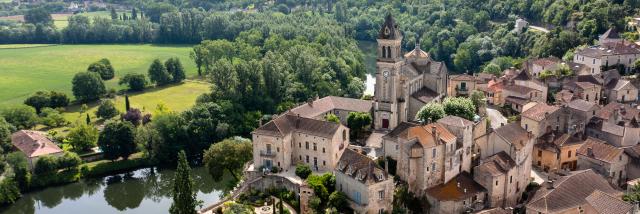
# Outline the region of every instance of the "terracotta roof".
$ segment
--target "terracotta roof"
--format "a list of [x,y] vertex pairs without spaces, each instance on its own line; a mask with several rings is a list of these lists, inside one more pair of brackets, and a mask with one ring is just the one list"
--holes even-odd
[[341,156],[337,166],[334,170],[341,172],[350,177],[362,183],[367,184],[372,184],[384,181],[389,179],[389,175],[372,160],[370,158],[351,149],[346,149]]
[[505,99],[506,102],[513,103],[517,104],[522,106],[530,102],[530,100],[528,99],[523,98],[519,97],[511,96],[507,96]]
[[355,112],[370,112],[373,105],[373,101],[341,97],[332,96],[328,96],[301,105],[290,110],[295,114],[298,114],[303,117],[312,118],[318,117],[327,112],[334,110],[343,110]]
[[626,202],[604,192],[599,190],[595,190],[594,192],[585,198],[587,202],[597,213],[608,214],[629,214],[633,212],[633,205]]
[[[601,140],[589,137],[581,147],[577,150],[577,154],[580,155],[610,163],[614,163],[619,161],[618,157],[624,153],[624,149],[620,148],[610,145],[606,142]],[[591,149],[591,152],[588,150]]]
[[256,129],[253,133],[272,135],[278,136],[282,137],[289,134],[293,132],[298,132],[328,138],[332,137],[341,125],[333,122],[324,121],[297,116],[289,112],[276,118],[264,125]]
[[478,172],[483,172],[488,173],[493,176],[499,176],[508,173],[509,170],[513,169],[516,165],[515,161],[506,153],[503,151],[500,152],[481,160],[481,162],[477,167]]
[[626,87],[626,86],[631,85],[631,87],[635,88],[635,86],[633,86],[629,80],[619,79],[615,79],[611,81],[605,86],[607,89],[616,90],[616,91],[621,90]]
[[597,85],[603,85],[605,80],[600,77],[592,75],[579,75],[576,77],[576,81],[579,82],[590,82]]
[[640,50],[633,45],[624,44],[617,42],[612,44],[611,43],[600,46],[589,47],[580,49],[576,52],[576,54],[590,57],[595,58],[601,58],[604,56],[625,55],[634,54],[640,54]]
[[511,144],[515,146],[517,149],[521,149],[527,144],[530,139],[529,137],[529,133],[525,130],[517,123],[510,123],[508,124],[500,127],[496,129],[495,128],[495,133],[499,136],[503,138],[506,142]]
[[600,175],[589,169],[588,170],[576,171],[570,173],[569,175],[563,176],[558,179],[552,184],[553,188],[546,188],[544,185],[537,190],[526,206],[529,209],[540,212],[547,213],[560,213],[569,209],[574,209],[580,206],[587,204],[586,198],[596,190],[599,190],[611,195],[618,196],[622,194],[621,192],[615,189]]
[[437,121],[438,123],[452,126],[459,127],[463,127],[472,126],[473,124],[474,123],[468,120],[457,116],[452,115],[448,115],[444,117]]
[[561,62],[561,60],[555,57],[549,57],[545,58],[539,58],[532,61],[532,64],[539,65],[545,67],[547,67],[551,65],[557,64]]
[[475,79],[477,83],[487,83],[497,77],[496,76],[492,74],[488,73],[481,72],[483,73],[477,73],[473,75],[475,75]]
[[467,74],[462,74],[460,75],[450,75],[450,79],[452,80],[459,81],[474,81],[475,79],[475,77]]
[[416,99],[426,104],[430,102],[438,96],[438,93],[426,87],[423,87],[423,88],[413,93],[411,96]]
[[627,104],[623,104],[615,102],[611,102],[603,107],[598,111],[596,113],[596,117],[600,118],[606,121],[610,119],[614,114],[617,111],[624,121],[629,121],[640,114],[640,110],[636,108],[634,108]]
[[582,137],[577,135],[572,136],[566,133],[558,132],[554,131],[545,134],[541,136],[537,139],[537,143],[534,146],[541,149],[558,153],[563,146],[567,146],[571,145],[582,144],[586,141]]
[[572,99],[573,101],[574,95],[571,91],[564,89],[556,93],[555,97],[557,101],[558,101],[561,103],[567,103],[571,102]]
[[431,123],[426,125],[420,126],[410,127],[407,131],[407,139],[412,139],[416,138],[423,146],[427,148],[436,146],[438,142],[434,142],[434,136],[433,129],[435,128],[436,133],[439,135],[439,140],[448,143],[455,143],[457,138],[447,129],[443,125],[436,123]]
[[35,131],[27,130],[20,130],[19,132],[13,133],[11,137],[11,141],[14,147],[15,147],[25,154],[28,158],[52,154],[61,153],[64,151],[48,138],[44,132]]
[[539,103],[534,106],[530,108],[522,113],[522,117],[526,117],[535,121],[541,121],[545,119],[547,115],[552,114],[561,108],[558,108],[560,107],[547,105],[546,103]]
[[448,182],[447,183],[438,185],[427,190],[428,195],[435,198],[440,201],[456,201],[465,200],[469,198],[474,196],[479,193],[486,192],[486,189],[476,182],[475,182],[471,176],[468,172],[464,171]]
[[429,54],[426,52],[420,49],[420,47],[419,43],[416,43],[416,47],[411,51],[405,54],[405,58],[423,58],[427,59],[429,58]]
[[568,103],[567,107],[577,110],[585,112],[589,111],[593,108],[599,105],[597,105],[597,104],[580,99],[576,99]]
[[504,87],[503,85],[503,90],[507,90],[510,91],[515,92],[521,95],[526,96],[528,97],[530,92],[537,91],[539,91],[538,90],[528,87],[516,85],[505,85]]
[[599,86],[590,82],[575,82],[576,86],[584,90],[584,89],[588,89],[593,88]]
[[419,126],[419,124],[410,122],[401,122],[401,123],[397,125],[394,129],[384,136],[386,138],[396,138],[402,134],[403,133],[407,134],[406,133],[406,132],[410,127]]
[[499,208],[491,208],[484,210],[479,211],[474,214],[511,214],[514,212],[512,211],[508,211],[502,208],[498,207]]

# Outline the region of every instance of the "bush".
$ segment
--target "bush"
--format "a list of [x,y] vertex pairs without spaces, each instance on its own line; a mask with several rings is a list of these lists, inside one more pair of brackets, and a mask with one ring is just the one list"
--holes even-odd
[[417,117],[415,118],[424,123],[429,123],[434,122],[444,117],[445,115],[444,107],[439,103],[429,103],[422,107],[419,111],[416,116]]
[[129,88],[129,90],[134,91],[143,91],[147,84],[147,80],[143,74],[140,74],[128,73],[119,81],[119,85],[123,85],[126,84]]
[[0,183],[0,205],[5,205],[14,203],[17,199],[21,197],[20,190],[17,183],[8,177],[7,179],[2,180]]
[[106,88],[103,81],[99,75],[95,73],[91,72],[80,72],[75,75],[72,81],[72,90],[75,97],[80,101],[84,102],[96,100],[106,93]]
[[5,119],[8,122],[14,126],[18,129],[30,129],[35,126],[38,119],[35,109],[29,106],[25,105],[19,105],[17,106],[9,107],[2,110],[2,115]]
[[91,163],[81,166],[81,173],[83,177],[97,177],[109,174],[112,174],[116,172],[128,171],[148,166],[151,164],[146,159],[142,158],[132,158],[128,160],[113,161],[115,162],[108,161],[104,161],[99,163]]
[[139,126],[143,116],[141,112],[139,109],[131,108],[122,116],[122,120],[131,122],[134,126]]
[[56,157],[50,155],[46,155],[39,158],[36,162],[33,170],[35,174],[40,175],[50,174],[51,173],[58,169],[58,162]]
[[296,167],[295,174],[301,178],[303,179],[307,179],[312,172],[311,168],[307,165],[302,164],[298,164]]
[[43,108],[41,113],[40,114],[41,119],[41,123],[49,127],[60,127],[68,124],[68,122],[62,115],[59,111],[46,107],[47,108]]
[[113,118],[119,114],[119,112],[114,105],[110,100],[103,100],[95,113],[98,118],[107,119]]
[[81,164],[82,162],[81,158],[75,153],[71,152],[65,152],[65,154],[61,157],[58,158],[58,164],[57,164],[59,168],[71,169]]
[[30,184],[31,180],[31,175],[28,167],[28,162],[26,156],[21,152],[14,152],[6,155],[6,162],[13,168],[14,174],[14,179],[18,185],[21,190],[27,190]]
[[93,63],[88,66],[87,71],[92,72],[99,74],[102,80],[109,80],[113,78],[115,74],[115,72],[108,59],[103,59],[101,60]]
[[347,200],[347,196],[342,192],[338,191],[334,191],[329,197],[329,205],[334,207],[338,209],[339,211],[343,211],[349,208],[349,205]]
[[96,146],[97,139],[99,134],[98,130],[94,127],[83,123],[79,123],[76,127],[72,128],[67,136],[67,140],[69,144],[73,147],[74,151],[80,152],[81,151],[87,151]]

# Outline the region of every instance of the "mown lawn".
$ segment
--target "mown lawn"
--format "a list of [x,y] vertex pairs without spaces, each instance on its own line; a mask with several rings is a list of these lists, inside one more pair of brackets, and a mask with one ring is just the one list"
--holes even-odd
[[[150,88],[141,93],[129,94],[129,100],[132,108],[137,108],[146,113],[154,114],[153,113],[159,104],[163,104],[169,110],[179,112],[183,111],[194,105],[198,96],[207,92],[210,90],[210,84],[194,81],[186,81],[185,83],[159,88]],[[78,122],[85,122],[87,112],[90,116],[92,121],[98,120],[95,115],[99,102],[96,102],[88,104],[89,110],[83,114],[80,113],[81,106],[79,105],[69,106],[63,114],[66,120],[73,123]],[[114,104],[120,112],[125,112],[125,96],[119,96],[114,99]],[[59,131],[65,132],[67,128],[63,128]]]
[[189,57],[191,46],[128,45],[58,45],[38,47],[33,45],[21,45],[26,48],[19,48],[19,45],[0,45],[0,107],[10,105],[22,103],[27,97],[39,90],[53,90],[60,91],[72,96],[71,90],[72,86],[71,82],[75,73],[85,71],[89,64],[103,58],[109,58],[116,71],[116,77],[106,82],[107,88],[123,89],[117,84],[119,78],[130,72],[146,74],[149,66],[153,60],[157,58],[164,60],[170,57],[179,57],[187,72],[187,76],[195,76],[197,72],[195,65]]

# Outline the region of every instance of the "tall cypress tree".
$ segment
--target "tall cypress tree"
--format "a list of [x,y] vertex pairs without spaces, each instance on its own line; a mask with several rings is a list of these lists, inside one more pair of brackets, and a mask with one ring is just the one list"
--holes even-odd
[[172,214],[197,214],[196,207],[198,203],[195,193],[193,191],[193,183],[192,179],[190,175],[191,170],[187,162],[186,155],[184,151],[179,151],[178,163],[175,175],[173,187],[173,202],[170,208],[169,212]]
[[112,19],[114,20],[118,19],[118,15],[116,11],[115,12],[115,8],[112,7],[110,13]]
[[134,21],[135,20],[137,19],[137,10],[134,8],[132,8],[131,17]]
[[91,120],[89,115],[87,112],[86,117],[86,123],[88,126],[91,122]]
[[128,111],[130,110],[130,104],[128,95],[125,95],[125,110]]

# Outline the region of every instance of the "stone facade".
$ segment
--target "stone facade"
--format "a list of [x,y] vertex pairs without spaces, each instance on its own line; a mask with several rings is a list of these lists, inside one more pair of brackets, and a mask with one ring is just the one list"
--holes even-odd
[[578,169],[582,170],[587,169],[591,169],[600,174],[612,184],[619,186],[627,182],[627,172],[626,168],[630,158],[625,154],[623,149],[612,146],[603,141],[592,138],[589,138],[578,151]]

